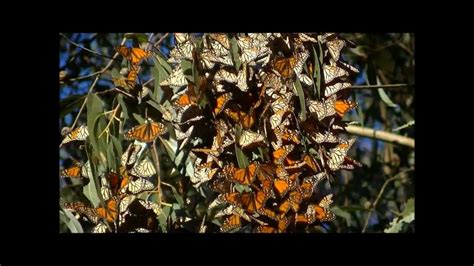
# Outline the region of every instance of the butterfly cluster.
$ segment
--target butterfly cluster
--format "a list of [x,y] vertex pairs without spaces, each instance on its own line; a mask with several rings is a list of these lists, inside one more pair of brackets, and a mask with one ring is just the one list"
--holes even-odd
[[[282,34],[278,33],[222,34],[214,33],[204,35],[200,43],[189,34],[176,34],[177,45],[170,53],[169,62],[177,63],[169,78],[162,82],[161,86],[173,86],[183,88],[174,105],[176,113],[183,113],[183,109],[193,106],[197,109],[203,98],[207,98],[211,113],[203,119],[204,110],[194,112],[185,119],[208,124],[212,133],[198,136],[204,140],[202,145],[192,148],[191,154],[194,158],[194,174],[189,178],[195,187],[207,186],[215,192],[216,197],[209,205],[210,210],[216,209],[215,217],[223,217],[221,232],[236,230],[248,224],[254,232],[281,232],[294,231],[295,227],[334,220],[335,216],[330,210],[332,194],[322,196],[317,186],[340,168],[350,169],[360,164],[346,156],[355,139],[344,140],[340,137],[345,125],[342,119],[349,110],[356,107],[356,103],[347,99],[351,76],[359,71],[343,61],[340,52],[350,42],[334,34]],[[181,68],[182,60],[194,61],[199,73],[199,84],[189,82]],[[186,136],[199,135],[189,127],[177,131],[187,132]]]
[[[63,203],[64,207],[74,211],[96,225],[93,232],[122,232],[157,231],[156,220],[162,210],[158,204],[143,199],[142,194],[159,189],[149,179],[157,173],[154,162],[148,152],[159,136],[177,140],[177,152],[186,150],[193,170],[184,177],[199,191],[211,191],[211,198],[207,202],[209,221],[217,219],[220,223],[220,232],[249,231],[259,233],[294,232],[317,223],[329,222],[335,219],[335,215],[330,209],[333,195],[320,189],[338,169],[352,169],[360,163],[346,156],[356,138],[343,139],[345,123],[342,119],[348,111],[356,107],[356,103],[348,99],[352,76],[359,70],[343,61],[341,54],[343,48],[354,44],[333,33],[256,33],[240,34],[206,33],[201,35],[174,33],[175,46],[170,50],[167,62],[173,66],[167,77],[159,81],[159,88],[173,93],[159,105],[162,116],[158,118],[148,116],[143,123],[132,128],[124,134],[124,141],[133,141],[123,153],[118,173],[106,170],[101,178],[101,190],[106,206],[100,207],[89,207],[80,202]],[[140,62],[153,54],[142,49],[119,47],[118,52],[131,63],[128,76],[121,81],[114,80],[115,85],[130,88],[136,86]],[[63,169],[60,176],[70,178],[91,178],[86,164],[75,162],[72,168]],[[80,126],[64,137],[62,145],[74,141],[85,141],[89,135],[86,126]]]

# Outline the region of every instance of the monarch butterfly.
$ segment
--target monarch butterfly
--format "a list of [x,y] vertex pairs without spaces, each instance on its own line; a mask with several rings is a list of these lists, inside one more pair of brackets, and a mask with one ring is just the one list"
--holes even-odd
[[100,221],[100,217],[98,215],[97,211],[93,208],[85,206],[85,204],[81,202],[75,201],[77,202],[63,203],[63,205],[65,209],[77,212],[80,215],[84,216],[90,221],[95,224],[96,224]]
[[262,134],[258,133],[248,130],[244,130],[241,134],[239,141],[239,144],[242,148],[246,148],[250,146],[254,147],[255,146],[263,142],[264,142],[265,138]]
[[196,106],[197,104],[197,98],[193,89],[189,86],[187,88],[181,91],[172,97],[173,105],[177,107],[182,109],[189,106]]
[[285,78],[289,78],[292,76],[293,72],[293,68],[295,67],[296,63],[296,59],[294,56],[288,57],[290,58],[280,57],[276,58],[273,64],[274,69],[283,77]]
[[274,101],[270,105],[273,112],[275,113],[281,110],[289,109],[288,108],[289,104],[293,95],[293,93],[289,92],[284,94],[283,94]]
[[335,219],[335,215],[331,210],[330,212],[329,206],[332,202],[332,194],[329,194],[322,199],[318,205],[312,204],[308,205],[306,213],[305,212],[304,217],[305,218],[301,217],[297,220],[302,221],[311,224],[317,221],[323,222],[336,220]]
[[294,212],[298,212],[300,204],[301,204],[303,197],[302,199],[302,194],[300,191],[296,190],[289,192],[289,196],[287,200],[282,203],[279,207],[279,211],[281,215],[285,215],[289,210],[290,208],[293,209]]
[[224,173],[229,180],[231,181],[235,181],[241,184],[247,185],[252,184],[256,177],[258,168],[259,167],[258,163],[254,162],[250,163],[246,168],[236,168],[232,166],[234,165],[229,165],[225,167]]
[[257,170],[257,174],[258,180],[262,183],[266,180],[273,180],[275,174],[275,170],[274,166],[270,163],[266,163],[264,164],[260,164]]
[[138,78],[138,71],[139,67],[136,65],[131,65],[130,68],[129,72],[127,76],[127,80],[128,80],[132,82],[136,83],[136,82]]
[[335,171],[339,169],[342,163],[343,163],[348,151],[350,148],[354,143],[356,139],[352,138],[347,141],[345,141],[329,151],[329,159],[327,163],[329,167],[332,171]]
[[257,213],[263,215],[265,215],[265,210],[264,206],[268,198],[269,198],[267,194],[262,191],[257,191],[255,192],[245,192],[241,194],[240,199],[243,209],[244,207],[247,212],[254,214],[252,213]]
[[250,222],[251,220],[251,218],[245,213],[243,209],[237,206],[233,205],[229,205],[229,206],[218,212],[214,217],[217,218],[226,215],[231,215],[233,214],[238,215],[246,220]]
[[99,223],[92,229],[92,233],[105,233],[110,232],[106,224],[102,222]]
[[147,51],[140,48],[128,48],[122,45],[117,48],[117,52],[129,61],[130,61],[132,65],[137,65],[144,59],[151,56],[152,52],[151,51]]
[[168,86],[181,87],[189,84],[182,70],[181,65],[178,65],[171,73],[166,79],[160,82],[160,86]]
[[135,164],[140,155],[143,151],[145,147],[142,145],[145,143],[141,143],[137,141],[135,143],[131,143],[128,147],[126,151],[122,154],[121,159],[121,165],[125,167],[127,167]]
[[319,131],[316,132],[312,132],[309,134],[308,135],[310,140],[311,140],[314,142],[319,144],[324,143],[336,143],[340,141],[341,140],[330,131],[326,131],[324,134]]
[[149,191],[154,189],[155,188],[154,184],[144,178],[138,177],[134,180],[129,181],[128,185],[121,191],[124,193],[131,193],[135,195],[140,193],[144,191]]
[[141,200],[139,199],[140,204],[144,207],[149,210],[151,209],[157,216],[161,215],[162,211],[161,207],[156,203],[149,201]]
[[303,199],[306,199],[311,197],[313,193],[316,186],[326,177],[326,172],[322,172],[315,175],[307,177],[304,178],[299,190],[302,194]]
[[288,191],[289,191],[294,188],[297,183],[298,176],[302,173],[295,173],[291,175],[286,179],[275,179],[273,183],[274,186],[280,197],[284,197]]
[[255,233],[277,233],[277,229],[274,228],[274,227],[266,225],[259,225],[256,229]]
[[275,173],[278,179],[287,179],[289,177],[289,173],[288,173],[283,165],[276,165],[275,168]]
[[286,128],[281,128],[281,126],[280,126],[276,128],[275,127],[274,133],[277,139],[277,143],[272,146],[277,149],[281,147],[283,143],[283,140],[288,141],[290,141],[296,144],[300,144],[300,137],[298,131]]
[[337,95],[332,95],[332,96],[325,100],[321,101],[315,101],[308,99],[307,98],[307,102],[308,108],[311,114],[316,114],[318,120],[320,121],[327,117],[329,117],[335,114],[336,114],[335,108],[336,96]]
[[320,168],[318,164],[314,158],[309,154],[305,154],[303,158],[304,162],[305,162],[305,166],[306,166],[315,173],[319,172],[320,170]]
[[357,107],[357,103],[349,100],[337,100],[335,103],[335,104],[334,108],[337,114],[341,117],[343,117],[348,111]]
[[342,68],[344,68],[350,71],[355,73],[359,73],[359,70],[356,68],[348,64],[341,61],[337,61],[339,62],[336,64],[340,64]]
[[224,109],[224,113],[236,123],[240,123],[243,129],[248,129],[252,127],[255,122],[255,117],[254,106],[252,106],[249,111],[250,112],[246,112],[238,110],[239,111],[234,111],[228,108]]
[[119,194],[119,191],[123,189],[128,185],[129,179],[128,175],[124,176],[120,179],[120,175],[114,172],[110,171],[105,173],[105,178],[106,182],[103,182],[103,186],[101,188],[102,195],[104,199],[108,199],[115,195]]
[[159,122],[154,122],[151,118],[147,118],[147,120],[143,124],[136,126],[131,129],[125,134],[125,138],[128,140],[134,139],[143,142],[151,142],[155,140],[158,136],[163,134],[166,133],[166,129],[165,125]]
[[130,174],[134,176],[148,178],[156,174],[156,170],[154,165],[152,161],[147,157],[134,166],[130,171]]
[[191,60],[193,59],[192,52],[194,48],[194,43],[191,41],[190,36],[188,33],[175,33],[174,35],[176,43],[176,45],[170,52],[170,56],[168,60],[168,62],[175,63],[177,63],[181,61],[181,59],[186,59]]
[[230,43],[228,38],[226,34],[220,34],[214,33],[212,34],[213,33],[209,34],[210,38],[211,38],[216,41],[226,49],[229,50],[230,48]]
[[291,144],[283,146],[282,147],[276,150],[272,153],[273,157],[273,162],[276,164],[282,164],[285,159],[290,152],[295,148],[295,145]]
[[235,206],[241,206],[240,197],[241,196],[240,193],[236,192],[230,192],[222,194],[221,194],[212,202],[210,203],[208,208],[211,209],[217,206],[221,205],[225,203],[228,203]]
[[214,109],[213,108],[213,112],[215,116],[219,114],[224,108],[227,102],[232,99],[232,93],[230,92],[226,93],[225,93],[217,97],[216,101],[216,105]]
[[135,89],[136,84],[136,80],[133,80],[122,76],[118,78],[113,78],[111,79],[115,86],[118,87],[125,89],[126,91],[130,91]]
[[227,218],[224,222],[220,229],[222,233],[223,232],[227,232],[231,230],[236,229],[241,227],[241,218],[240,216],[236,214],[233,214]]
[[240,59],[243,64],[246,64],[251,63],[256,60],[260,58],[262,58],[264,64],[268,59],[270,54],[269,53],[269,48],[265,46],[251,46],[253,47],[243,48],[241,47],[242,54],[240,55]]
[[340,56],[340,53],[342,49],[345,45],[345,41],[340,39],[335,39],[333,40],[327,41],[326,44],[327,47],[330,55],[334,61],[338,61]]
[[325,89],[324,93],[325,97],[328,97],[332,95],[341,90],[351,87],[351,83],[349,82],[338,82],[333,85],[329,86],[326,86]]
[[64,169],[60,172],[60,176],[63,178],[82,178],[81,172],[82,166],[79,162],[75,161],[74,160],[74,165],[68,168]]
[[349,73],[345,70],[335,65],[325,65],[323,66],[324,82],[327,84],[333,81],[334,79],[349,75]]
[[195,187],[199,187],[201,183],[211,180],[216,173],[218,169],[216,168],[212,168],[213,161],[208,162],[203,164],[199,164],[195,165],[195,168],[194,175],[190,177],[192,184],[193,182]]
[[84,141],[89,135],[88,129],[86,125],[83,125],[75,129],[65,136],[60,145],[61,146],[72,141]]
[[96,208],[97,214],[100,216],[98,217],[104,218],[109,222],[113,222],[116,220],[118,212],[117,211],[117,202],[116,198],[112,198],[106,201],[106,208],[100,207]]

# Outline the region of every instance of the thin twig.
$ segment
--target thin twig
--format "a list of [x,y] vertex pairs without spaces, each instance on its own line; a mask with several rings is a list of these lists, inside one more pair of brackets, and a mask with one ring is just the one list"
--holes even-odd
[[61,33],[59,33],[59,35],[66,39],[69,42],[75,46],[87,51],[94,54],[108,58],[112,58],[111,57],[98,52],[84,47],[79,44],[76,43],[71,40],[63,34]]
[[390,182],[400,178],[403,176],[401,175],[408,172],[414,170],[414,168],[408,168],[410,169],[406,169],[400,172],[396,175],[386,180],[378,194],[376,199],[373,203],[369,210],[369,212],[366,219],[365,224],[363,228],[362,233],[365,233],[366,229],[367,229],[368,223],[370,219],[371,214],[372,214],[376,207],[385,189]]
[[350,87],[350,88],[355,89],[371,89],[386,88],[390,88],[394,89],[396,88],[411,87],[415,85],[413,84],[387,84],[385,85],[355,85]]
[[[115,59],[119,54],[117,51],[112,58],[108,63],[97,75],[93,83],[89,89],[89,90],[79,111],[70,129],[72,131],[74,128],[77,122],[79,117],[83,110],[87,102],[87,96],[91,93],[97,82],[103,73],[111,66]],[[121,46],[122,45],[125,43],[126,39],[127,38],[123,38],[121,42]]]
[[96,75],[101,73],[101,71],[96,71],[98,72],[95,72],[91,74],[87,75],[74,78],[66,80],[69,81],[73,81],[80,80],[92,77]]
[[348,125],[346,128],[347,132],[356,135],[368,137],[388,142],[407,146],[413,148],[415,147],[415,141],[414,139],[388,132],[379,130],[352,125]]
[[170,33],[166,33],[152,46],[158,49],[157,47],[169,34]]
[[108,112],[113,112],[113,113],[108,123],[104,129],[98,137],[99,139],[105,132],[109,132],[109,128],[112,123],[114,120],[116,116],[116,114],[119,108],[120,108],[120,104],[118,103],[117,102],[117,106],[112,110]]

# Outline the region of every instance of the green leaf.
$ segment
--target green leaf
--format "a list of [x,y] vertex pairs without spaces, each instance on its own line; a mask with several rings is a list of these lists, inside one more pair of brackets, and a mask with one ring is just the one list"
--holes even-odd
[[163,97],[163,91],[161,88],[160,83],[170,75],[165,71],[164,67],[160,64],[156,58],[153,58],[154,62],[154,66],[151,71],[154,78],[154,86],[153,97],[157,102],[161,102]]
[[161,138],[160,139],[162,142],[168,155],[173,162],[175,161],[177,147],[177,143],[172,143],[168,140]]
[[96,129],[99,119],[103,114],[103,105],[102,100],[95,94],[93,93],[88,95],[86,107],[87,107],[87,125],[89,133],[89,139],[95,151],[99,151],[97,140]]
[[[116,137],[111,135],[110,137],[111,139],[112,144],[113,142],[114,153],[118,155],[114,159],[116,162],[117,167],[119,164],[120,166],[120,156],[122,153],[122,149],[123,149],[120,141]],[[115,168],[116,170],[118,169],[116,168]]]
[[[154,57],[158,62],[160,66],[162,66],[167,71],[166,76],[162,76],[160,77],[162,80],[160,82],[165,79],[166,79],[168,75],[172,72],[172,68],[164,58],[161,54],[161,51],[160,53],[156,53],[156,57]],[[156,60],[155,63],[156,65]]]
[[409,215],[415,211],[414,200],[413,198],[409,198],[407,201],[405,208],[402,213],[403,216],[405,216]]
[[133,117],[136,119],[139,124],[143,124],[145,121],[145,120],[140,114],[132,113]]
[[122,111],[124,120],[124,124],[126,119],[129,119],[128,110],[127,106],[124,102],[123,99],[123,95],[121,94],[120,93],[117,97],[117,99],[119,103],[121,106]]
[[83,229],[81,225],[77,219],[75,217],[69,210],[61,208],[60,213],[60,220],[64,222],[69,229],[71,233],[84,233]]
[[232,60],[237,71],[239,71],[241,64],[241,63],[238,50],[239,50],[239,48],[236,39],[234,35],[233,37],[229,38],[230,44],[230,53],[232,57]]
[[332,210],[330,211],[334,212],[334,214],[345,219],[347,226],[350,226],[352,221],[350,213],[338,207],[334,207],[330,209]]
[[163,212],[158,216],[158,221],[162,230],[163,233],[166,233],[167,231],[167,219],[169,216],[171,209],[169,206],[165,206],[162,208]]
[[92,177],[87,185],[83,187],[83,193],[92,204],[94,208],[95,207],[99,206],[105,207],[105,203],[102,197],[100,190],[100,183],[98,179],[98,171],[97,166],[94,162],[93,158],[91,158],[90,153],[91,155],[91,151],[87,145],[86,146],[86,153],[90,166]]
[[299,79],[295,79],[295,81],[294,85],[296,89],[299,99],[301,110],[300,117],[302,121],[305,121],[307,117],[306,114],[305,98],[303,90],[300,82]]
[[239,167],[240,168],[244,168],[248,166],[249,164],[248,158],[245,155],[238,145],[239,140],[241,135],[241,132],[242,130],[240,125],[236,125],[235,130],[236,141],[234,147],[235,145],[235,151],[237,160]]
[[183,73],[188,80],[190,82],[194,83],[193,70],[193,64],[191,61],[182,59],[184,60],[181,61],[181,66]]
[[182,197],[179,194],[174,186],[170,185],[171,188],[174,196],[177,201],[178,205],[179,203],[180,208],[184,208],[185,204],[184,206],[184,201]]
[[316,65],[315,72],[314,74],[317,79],[317,84],[316,82],[317,90],[317,98],[320,99],[322,98],[321,93],[321,86],[323,77],[324,77],[322,73],[323,69],[322,64],[323,66],[323,53],[321,45],[321,44],[318,40],[318,47],[319,53],[317,57],[316,56],[314,57],[319,59],[317,60],[316,61]]
[[[390,107],[395,108],[400,107],[397,104],[393,103],[383,88],[378,88],[378,93],[382,100],[384,102]],[[380,81],[377,75],[377,85],[381,85]]]
[[414,200],[415,199],[411,198],[407,201],[404,211],[403,209],[401,220],[400,217],[395,217],[389,225],[390,227],[384,230],[385,233],[397,233],[401,231],[403,227],[403,224],[408,224],[412,222],[415,218],[414,207]]
[[115,68],[111,70],[111,77],[115,79],[122,77],[122,76],[117,69],[116,70]]
[[125,33],[124,36],[125,38],[130,39],[134,39],[141,43],[144,42],[148,42],[148,36],[144,33]]

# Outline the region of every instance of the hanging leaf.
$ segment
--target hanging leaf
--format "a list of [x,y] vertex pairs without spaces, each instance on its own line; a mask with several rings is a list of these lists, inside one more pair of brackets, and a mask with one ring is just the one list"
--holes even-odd
[[307,117],[306,115],[306,111],[305,98],[303,90],[300,82],[299,79],[295,79],[295,81],[294,85],[298,95],[301,109],[300,117],[303,123],[305,121]]
[[384,230],[385,233],[397,233],[401,231],[405,223],[408,224],[412,222],[415,218],[414,207],[414,199],[410,198],[407,202],[404,210],[401,217],[402,218],[396,217],[390,223],[390,227]]
[[80,223],[79,222],[69,210],[61,208],[60,213],[60,220],[64,222],[69,229],[71,233],[84,233],[83,229]]
[[[399,106],[391,101],[391,100],[383,88],[378,88],[378,93],[382,100],[384,102],[390,107],[395,108],[399,108]],[[381,85],[381,83],[377,75],[377,85]]]
[[237,71],[241,70],[240,69],[241,63],[239,53],[238,51],[239,49],[235,36],[229,38],[230,44],[230,53],[232,57],[232,60]]

